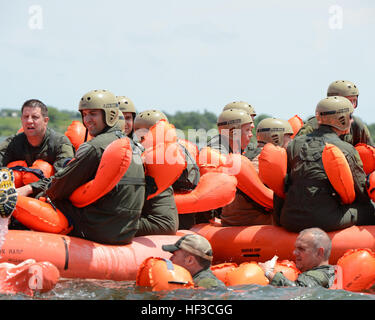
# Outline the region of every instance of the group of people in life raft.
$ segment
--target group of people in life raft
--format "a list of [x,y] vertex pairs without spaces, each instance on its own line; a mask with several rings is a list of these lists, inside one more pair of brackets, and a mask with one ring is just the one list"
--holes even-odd
[[[156,110],[137,112],[130,98],[118,96],[107,90],[92,90],[81,97],[78,108],[82,116],[82,123],[75,120],[65,134],[58,133],[48,127],[48,110],[44,103],[34,98],[23,103],[21,117],[22,127],[17,134],[9,137],[0,145],[0,216],[9,219],[9,229],[28,229],[66,234],[105,244],[120,245],[130,244],[134,237],[148,235],[173,235],[180,229],[188,229],[197,223],[206,222],[215,217],[220,218],[222,226],[276,225],[293,232],[299,232],[294,252],[297,266],[302,273],[294,283],[274,271],[272,263],[259,263],[272,284],[281,285],[330,286],[334,271],[328,263],[331,243],[326,232],[345,228],[355,225],[375,225],[375,209],[372,197],[371,160],[375,162],[374,144],[366,125],[353,114],[358,105],[358,87],[350,81],[338,80],[329,85],[326,97],[317,103],[314,116],[304,123],[297,115],[289,119],[267,118],[260,121],[256,129],[256,143],[250,142],[254,125],[255,110],[248,102],[238,101],[226,104],[217,120],[218,134],[210,138],[200,151],[195,144],[177,137],[174,127],[163,112]],[[210,243],[200,235],[188,234],[172,245],[166,245],[162,248],[173,253],[171,261],[186,268],[191,274],[196,285],[207,287],[224,285],[209,270],[213,255]],[[198,190],[201,181],[211,173],[218,173],[237,178],[234,196],[230,201],[224,200],[227,193],[218,184],[214,190],[218,197],[206,201],[204,186]],[[30,201],[49,209],[42,220],[51,219],[49,225],[54,225],[53,216],[58,214],[67,221],[53,230],[45,229],[31,208]],[[335,185],[335,176],[341,168],[331,154],[344,156],[343,172],[347,175],[343,186]],[[262,160],[266,147],[272,155],[268,162],[268,174],[263,169]],[[155,161],[160,152],[163,156],[173,155],[175,163]],[[189,204],[188,196],[195,191],[200,192],[197,204]],[[273,189],[271,200],[263,191],[266,186]],[[214,177],[205,184],[211,187],[217,183]],[[235,171],[232,164],[240,160],[240,165]],[[117,142],[110,155],[105,153]]]

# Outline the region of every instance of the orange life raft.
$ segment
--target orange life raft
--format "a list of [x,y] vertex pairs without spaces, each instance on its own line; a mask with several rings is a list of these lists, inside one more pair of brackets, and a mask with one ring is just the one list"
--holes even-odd
[[118,246],[114,245],[105,245],[79,238],[56,234],[32,231],[9,230],[7,234],[2,248],[0,262],[19,263],[27,259],[31,258],[37,261],[48,261],[57,267],[60,273],[61,277],[70,278],[97,279],[103,279],[123,281],[136,279],[137,270],[145,259],[151,256],[155,256],[167,259],[171,258],[171,253],[163,251],[161,245],[174,243],[182,236],[193,232],[188,231],[180,231],[175,235],[154,235],[134,238],[131,244]]
[[[294,244],[298,234],[287,231],[281,227],[269,225],[241,226],[222,227],[217,223],[215,225],[209,224],[199,224],[192,227],[191,231],[198,233],[210,241],[213,251],[213,263],[217,264],[225,262],[234,262],[238,264],[251,261],[262,262],[269,260],[276,254],[280,260],[294,260],[293,249],[294,251]],[[336,264],[337,260],[349,249],[368,248],[375,251],[375,226],[352,226],[352,227],[337,231],[327,232],[332,240],[332,249],[330,259],[330,264]]]

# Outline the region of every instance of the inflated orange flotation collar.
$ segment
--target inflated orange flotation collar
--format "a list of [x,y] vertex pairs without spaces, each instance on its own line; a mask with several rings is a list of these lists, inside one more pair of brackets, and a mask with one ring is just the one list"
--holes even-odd
[[269,280],[266,277],[262,269],[257,263],[252,261],[253,262],[245,262],[241,263],[238,267],[228,271],[225,278],[225,284],[228,286],[232,286],[250,284],[266,285],[269,284]]
[[275,194],[281,198],[285,198],[284,186],[287,169],[287,157],[286,150],[280,146],[276,146],[271,143],[267,143],[262,149],[258,159],[259,161],[259,176],[263,183],[275,192]]
[[201,176],[197,186],[190,192],[181,194],[175,193],[174,196],[178,213],[181,214],[185,213],[202,212],[222,207],[230,203],[234,200],[236,192],[237,180],[234,176],[230,176],[224,173],[216,172],[208,172]]
[[342,151],[336,146],[332,144],[327,143],[323,150],[322,158],[324,169],[332,186],[340,196],[343,203],[348,204],[352,203],[355,199],[355,195],[354,182],[352,174],[348,163]]
[[145,136],[141,144],[145,147],[145,151],[142,154],[142,158],[145,168],[145,175],[152,178],[154,180],[156,187],[156,191],[147,196],[147,200],[152,198],[159,194],[168,188],[178,179],[187,165],[183,150],[178,143],[175,127],[164,120],[161,120],[150,128],[148,132]]
[[9,263],[0,263],[0,294],[15,294],[22,293],[32,297],[35,292],[47,292],[54,288],[60,277],[59,270],[54,265],[49,262],[37,262],[31,258],[17,265]]
[[38,159],[33,162],[32,167],[28,167],[26,161],[22,160],[15,161],[8,163],[7,167],[12,169],[14,173],[15,183],[16,188],[21,187],[30,183],[38,181],[42,177],[48,178],[54,175],[55,171],[53,166],[49,163],[43,160]]
[[189,289],[194,288],[194,284],[193,280],[189,271],[182,267],[178,265],[174,264],[169,260],[161,258],[153,257],[149,257],[142,263],[138,270],[136,278],[136,285],[139,286],[152,288],[152,291],[168,290],[183,289]]
[[104,151],[94,179],[81,186],[74,191],[69,198],[73,205],[80,208],[88,205],[94,202],[106,194],[114,188],[128,169],[132,160],[132,147],[129,138],[126,137],[118,139],[109,144]]
[[292,138],[296,137],[295,136],[304,124],[303,120],[297,115],[296,115],[289,119],[288,120],[288,121],[292,128],[293,132]]
[[345,290],[357,292],[368,290],[374,286],[375,282],[375,253],[371,250],[367,248],[362,249],[350,249],[338,260],[337,265],[342,268],[342,273],[343,289]]
[[363,168],[365,173],[368,174],[372,173],[375,169],[375,148],[369,145],[362,143],[360,143],[355,146],[355,148],[358,152],[363,164]]
[[[65,134],[68,138],[76,150],[78,150],[79,146],[84,142],[85,142],[86,131],[86,127],[82,124],[82,122],[75,120],[69,125],[65,133]],[[92,139],[92,138],[88,132],[87,134],[86,141],[88,141]]]

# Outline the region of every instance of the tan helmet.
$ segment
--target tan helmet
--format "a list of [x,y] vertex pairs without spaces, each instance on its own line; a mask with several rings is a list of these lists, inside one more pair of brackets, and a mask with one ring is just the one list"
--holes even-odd
[[246,102],[240,101],[236,101],[234,102],[228,103],[223,109],[223,111],[230,109],[240,109],[245,111],[249,113],[250,115],[255,117],[256,115],[255,109],[248,103]]
[[139,112],[134,121],[134,129],[137,130],[143,128],[149,129],[151,127],[157,123],[158,121],[163,119],[168,121],[168,119],[166,115],[162,112],[158,110],[145,110],[147,111]]
[[119,96],[115,97],[118,99],[119,108],[121,112],[125,112],[136,113],[136,110],[134,104],[130,98],[123,96]]
[[92,90],[85,94],[81,99],[79,105],[79,111],[87,109],[97,109],[104,110],[105,116],[105,122],[108,126],[112,127],[118,122],[119,118],[119,109],[117,100],[114,94],[107,90]]
[[315,112],[318,123],[328,125],[336,128],[340,130],[346,130],[350,127],[351,123],[350,121],[354,108],[351,102],[347,98],[340,96],[332,96],[321,100],[318,104]]
[[351,96],[357,96],[359,95],[359,91],[357,87],[353,82],[345,80],[339,80],[332,82],[329,86],[327,92],[327,96],[342,96],[346,97]]
[[271,143],[277,146],[282,146],[284,142],[284,135],[287,134],[293,135],[293,130],[291,126],[287,120],[280,119],[274,118],[265,118],[258,123],[256,131],[256,136],[258,143],[260,142],[267,143]]
[[231,108],[233,109],[228,109],[222,112],[219,116],[217,121],[217,125],[219,129],[219,130],[224,129],[240,129],[243,124],[251,123],[252,125],[253,121],[253,120],[250,114],[246,111],[239,109]]

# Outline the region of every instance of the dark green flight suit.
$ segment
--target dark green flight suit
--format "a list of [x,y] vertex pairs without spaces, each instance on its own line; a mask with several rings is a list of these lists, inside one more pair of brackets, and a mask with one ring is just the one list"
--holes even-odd
[[56,173],[46,193],[55,205],[73,222],[73,229],[70,235],[79,237],[100,243],[121,245],[130,243],[138,230],[139,219],[144,202],[145,188],[144,171],[140,153],[131,140],[133,153],[131,162],[127,171],[115,187],[108,193],[96,201],[83,208],[76,208],[68,199],[72,192],[80,186],[94,178],[104,151],[109,144],[119,138],[127,139],[120,129],[116,127],[107,127],[98,135],[91,140],[81,145],[77,151],[74,159],[62,170]]
[[[42,142],[39,146],[35,147],[30,145],[25,134],[24,133],[20,133],[9,138],[0,145],[0,166],[5,166],[9,163],[18,160],[25,160],[27,164],[30,168],[34,161],[38,159],[43,160],[53,165],[56,172],[62,169],[66,163],[74,157],[74,149],[70,141],[66,136],[51,129],[47,128],[46,133]],[[30,184],[33,189],[33,194],[30,196],[35,196],[40,190],[41,186],[47,182],[39,181]]]
[[226,288],[225,284],[215,276],[211,270],[212,269],[203,269],[197,273],[193,276],[193,279],[195,286],[204,288],[208,289],[213,288]]
[[331,287],[334,281],[335,277],[335,273],[334,266],[330,265],[325,265],[323,266],[319,266],[305,272],[301,273],[298,277],[296,281],[292,281],[288,279],[284,276],[282,272],[277,272],[272,280],[270,284],[276,286],[287,286],[310,287],[316,287],[320,286],[326,288]]
[[[274,208],[276,220],[289,231],[298,232],[306,228],[318,227],[326,231],[330,231],[347,228],[353,225],[368,225],[375,224],[374,206],[367,194],[365,187],[366,178],[359,155],[355,148],[350,144],[341,140],[330,126],[322,125],[317,129],[307,135],[297,137],[288,144],[287,151],[287,169],[286,186],[287,191],[285,202],[275,196],[274,201]],[[341,198],[335,191],[329,181],[322,163],[322,153],[326,142],[335,145],[344,153],[352,173],[356,195],[355,201],[351,204],[345,205],[341,203]]]
[[[340,136],[341,139],[355,146],[359,143],[364,143],[375,147],[373,140],[369,131],[367,127],[359,117],[353,116],[353,121],[350,129],[350,133]],[[296,136],[305,135],[310,133],[314,130],[318,128],[318,123],[315,117],[311,117],[304,125],[299,131]]]
[[[268,225],[272,224],[272,212],[267,210],[253,200],[247,195],[237,188],[235,199],[229,204],[221,208],[221,222],[223,226],[233,226],[256,225]],[[227,154],[232,152],[227,138],[219,135],[214,137],[210,142],[209,146],[213,149],[219,150],[222,153]],[[244,151],[246,157],[252,160],[258,155],[260,154],[261,148],[259,148],[253,144],[249,144]]]

